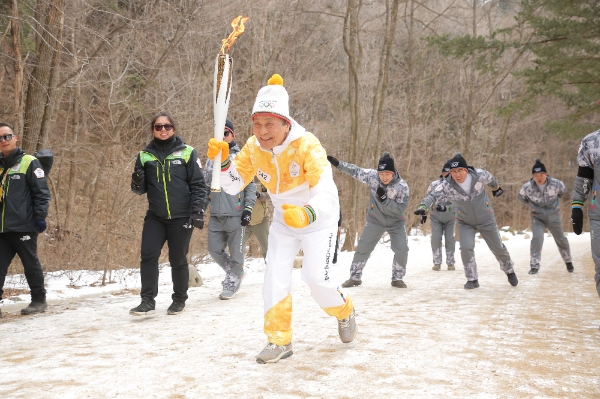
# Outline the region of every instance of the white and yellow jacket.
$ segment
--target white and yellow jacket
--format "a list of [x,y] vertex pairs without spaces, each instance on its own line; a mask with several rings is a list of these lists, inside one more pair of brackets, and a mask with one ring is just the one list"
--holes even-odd
[[267,189],[274,206],[274,221],[284,224],[282,205],[287,204],[301,206],[310,205],[316,213],[316,220],[304,228],[291,228],[301,234],[336,226],[339,216],[339,199],[330,164],[327,160],[325,150],[318,139],[291,118],[291,129],[283,143],[270,151],[262,149],[256,137],[252,136],[232,161],[229,167],[221,171],[221,185],[223,190],[229,194],[235,194],[241,191],[250,183],[256,175]]

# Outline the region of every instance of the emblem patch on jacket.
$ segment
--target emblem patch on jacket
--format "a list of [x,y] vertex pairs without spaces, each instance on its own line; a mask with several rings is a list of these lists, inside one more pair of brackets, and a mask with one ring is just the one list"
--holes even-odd
[[35,172],[33,172],[38,179],[43,178],[45,176],[44,171],[40,168],[38,168],[33,171]]
[[267,183],[269,183],[271,179],[271,175],[263,171],[259,168],[258,167],[257,174],[257,175],[259,178]]
[[293,160],[289,167],[289,173],[291,177],[299,177],[300,175],[300,165],[294,161]]

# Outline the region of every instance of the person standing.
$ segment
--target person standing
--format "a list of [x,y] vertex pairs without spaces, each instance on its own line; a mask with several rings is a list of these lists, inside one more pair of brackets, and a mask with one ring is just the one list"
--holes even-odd
[[368,260],[377,243],[384,233],[388,232],[391,242],[391,248],[394,253],[392,268],[391,286],[398,288],[407,288],[403,279],[406,273],[408,250],[405,221],[405,212],[409,198],[409,187],[395,169],[394,160],[387,151],[379,160],[377,170],[369,169],[364,169],[352,164],[340,161],[332,156],[326,156],[330,163],[340,171],[349,175],[361,183],[367,184],[370,190],[370,204],[367,210],[367,222],[361,234],[350,268],[350,278],[342,284],[342,287],[354,287],[362,284],[362,274]]
[[244,241],[244,249],[247,241],[253,233],[259,243],[262,257],[265,261],[268,248],[268,233],[270,224],[268,204],[270,200],[268,192],[265,186],[261,183],[259,179],[255,177],[254,181],[256,185],[256,202],[252,211],[250,222],[245,228]]
[[[233,298],[240,288],[244,275],[245,226],[249,225],[256,200],[256,187],[255,183],[250,183],[241,191],[232,196],[222,191],[210,193],[210,217],[208,225],[208,251],[215,262],[227,273],[222,283],[222,291],[218,298],[228,300]],[[228,144],[230,156],[232,160],[240,150],[235,141],[234,124],[227,118],[224,130],[224,141]],[[204,173],[207,186],[211,185],[214,162],[208,158]],[[229,253],[225,250],[229,247]]]
[[[30,289],[31,303],[20,311],[22,315],[29,315],[43,312],[47,309],[46,292],[44,285],[44,274],[37,253],[38,234],[45,232],[50,196],[44,170],[39,160],[33,156],[24,153],[22,149],[17,146],[18,137],[13,131],[11,126],[5,123],[0,123],[0,268],[0,300],[3,295],[3,288],[8,268],[17,253],[23,265],[25,277]],[[2,314],[0,309],[0,319]]]
[[[513,286],[517,286],[518,279],[514,270],[514,264],[507,249],[502,242],[492,208],[485,187],[487,185],[492,188],[493,197],[499,197],[503,192],[496,179],[490,172],[468,166],[466,160],[458,153],[448,161],[450,165],[450,177],[443,180],[441,184],[424,198],[418,208],[413,212],[417,215],[425,215],[435,202],[437,198],[447,198],[455,208],[458,222],[461,256],[465,271],[467,282],[464,286],[465,290],[479,288],[477,266],[474,250],[476,232],[479,231],[482,237],[500,264],[500,269],[506,273],[509,283]],[[437,210],[444,211],[444,205],[437,205]]]
[[166,313],[174,316],[184,311],[188,288],[189,272],[187,258],[193,227],[202,229],[204,225],[203,217],[208,198],[208,189],[205,183],[200,161],[194,148],[185,144],[177,134],[176,124],[170,113],[160,112],[152,118],[150,125],[154,139],[138,154],[132,175],[131,186],[132,191],[139,195],[147,194],[149,208],[144,219],[142,234],[140,271],[141,279],[141,304],[129,311],[132,316],[155,314],[155,299],[158,293],[159,270],[158,262],[164,243],[168,243],[173,289],[172,302]]
[[596,206],[595,202],[597,198],[597,188],[600,187],[600,129],[587,135],[581,142],[577,156],[578,170],[572,194],[572,209],[571,220],[575,234],[580,235],[583,230],[583,206],[585,202],[591,194],[589,209],[588,214],[590,220],[591,246],[592,257],[595,267],[595,280],[597,293],[600,297],[600,208]]
[[257,363],[273,363],[292,355],[292,306],[291,287],[294,258],[300,248],[305,253],[301,273],[302,280],[309,286],[312,296],[327,314],[336,318],[338,322],[338,333],[343,343],[354,341],[357,331],[352,299],[341,290],[331,274],[331,260],[339,211],[339,200],[330,165],[327,161],[325,151],[317,138],[292,119],[289,112],[289,97],[280,75],[275,74],[269,80],[268,85],[260,89],[252,110],[253,135],[233,160],[229,159],[227,143],[213,138],[209,142],[208,156],[211,160],[222,151],[221,178],[222,189],[231,195],[239,192],[257,176],[268,191],[274,207],[274,216],[269,231],[265,278],[263,287],[264,309],[264,330],[269,343],[256,357]]
[[[436,208],[431,209],[430,214],[430,219],[432,232],[431,239],[431,244],[434,265],[431,270],[438,271],[441,269],[442,257],[442,237],[445,237],[446,258],[446,262],[448,270],[455,270],[455,246],[456,242],[454,234],[455,226],[455,213],[450,201],[441,197],[436,199]],[[427,195],[434,191],[450,173],[450,166],[447,161],[442,170],[442,172],[438,180],[433,181],[427,189]],[[425,223],[427,216],[423,214],[421,223]],[[437,210],[438,206],[442,210]]]
[[545,165],[537,158],[531,172],[533,177],[522,186],[518,194],[518,200],[531,208],[532,240],[530,246],[530,269],[529,274],[537,274],[539,270],[545,229],[548,228],[554,239],[568,272],[574,272],[569,243],[564,233],[560,216],[559,199],[564,195],[566,188],[562,181],[550,177],[547,173]]

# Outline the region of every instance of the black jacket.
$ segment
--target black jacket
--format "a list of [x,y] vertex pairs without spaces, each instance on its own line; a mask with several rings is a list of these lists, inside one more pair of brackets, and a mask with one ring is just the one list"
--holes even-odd
[[132,182],[131,189],[138,194],[147,194],[149,205],[148,213],[160,218],[167,219],[189,217],[193,208],[206,209],[208,198],[208,188],[205,183],[199,159],[196,150],[184,144],[180,137],[175,137],[173,142],[162,148],[157,148],[154,141],[150,142],[143,151],[138,154],[135,167],[143,169],[145,173],[145,185],[137,186]]
[[22,149],[18,147],[7,156],[0,155],[0,173],[3,193],[0,204],[0,232],[35,232],[34,219],[46,219],[49,205],[50,197],[45,174],[39,161],[34,157],[24,153]]

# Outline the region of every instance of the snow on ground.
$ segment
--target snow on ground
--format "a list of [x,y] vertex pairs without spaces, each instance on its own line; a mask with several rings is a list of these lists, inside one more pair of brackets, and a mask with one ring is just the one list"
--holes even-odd
[[[30,301],[4,301],[2,310],[6,317],[0,320],[0,398],[183,398],[216,397],[223,398],[368,397],[437,398],[460,397],[495,398],[599,398],[600,394],[600,302],[595,290],[589,234],[569,235],[576,272],[568,274],[551,237],[546,237],[540,274],[529,276],[529,240],[520,235],[502,234],[509,238],[505,243],[516,263],[519,286],[511,287],[483,240],[476,248],[481,288],[464,291],[465,278],[460,260],[455,271],[432,271],[429,237],[409,237],[409,262],[405,279],[407,290],[390,287],[392,254],[388,243],[381,243],[372,254],[363,276],[363,286],[346,290],[354,299],[359,333],[354,343],[342,344],[338,337],[336,321],[319,309],[300,277],[301,270],[294,270],[294,355],[275,364],[259,365],[253,357],[267,344],[262,330],[263,312],[261,291],[264,266],[261,260],[248,260],[246,267],[247,276],[239,293],[231,302],[218,300],[223,272],[213,263],[198,267],[206,285],[190,289],[185,313],[170,317],[165,312],[171,301],[170,268],[163,267],[155,317],[131,317],[127,311],[139,303],[139,297],[126,290],[139,289],[139,274],[128,270],[113,274],[114,285],[96,286],[101,276],[84,273],[55,275],[48,278],[49,310],[44,314],[21,318],[18,311]],[[341,281],[346,280],[353,253],[342,252],[332,274]],[[19,277],[6,284],[18,285]]]

